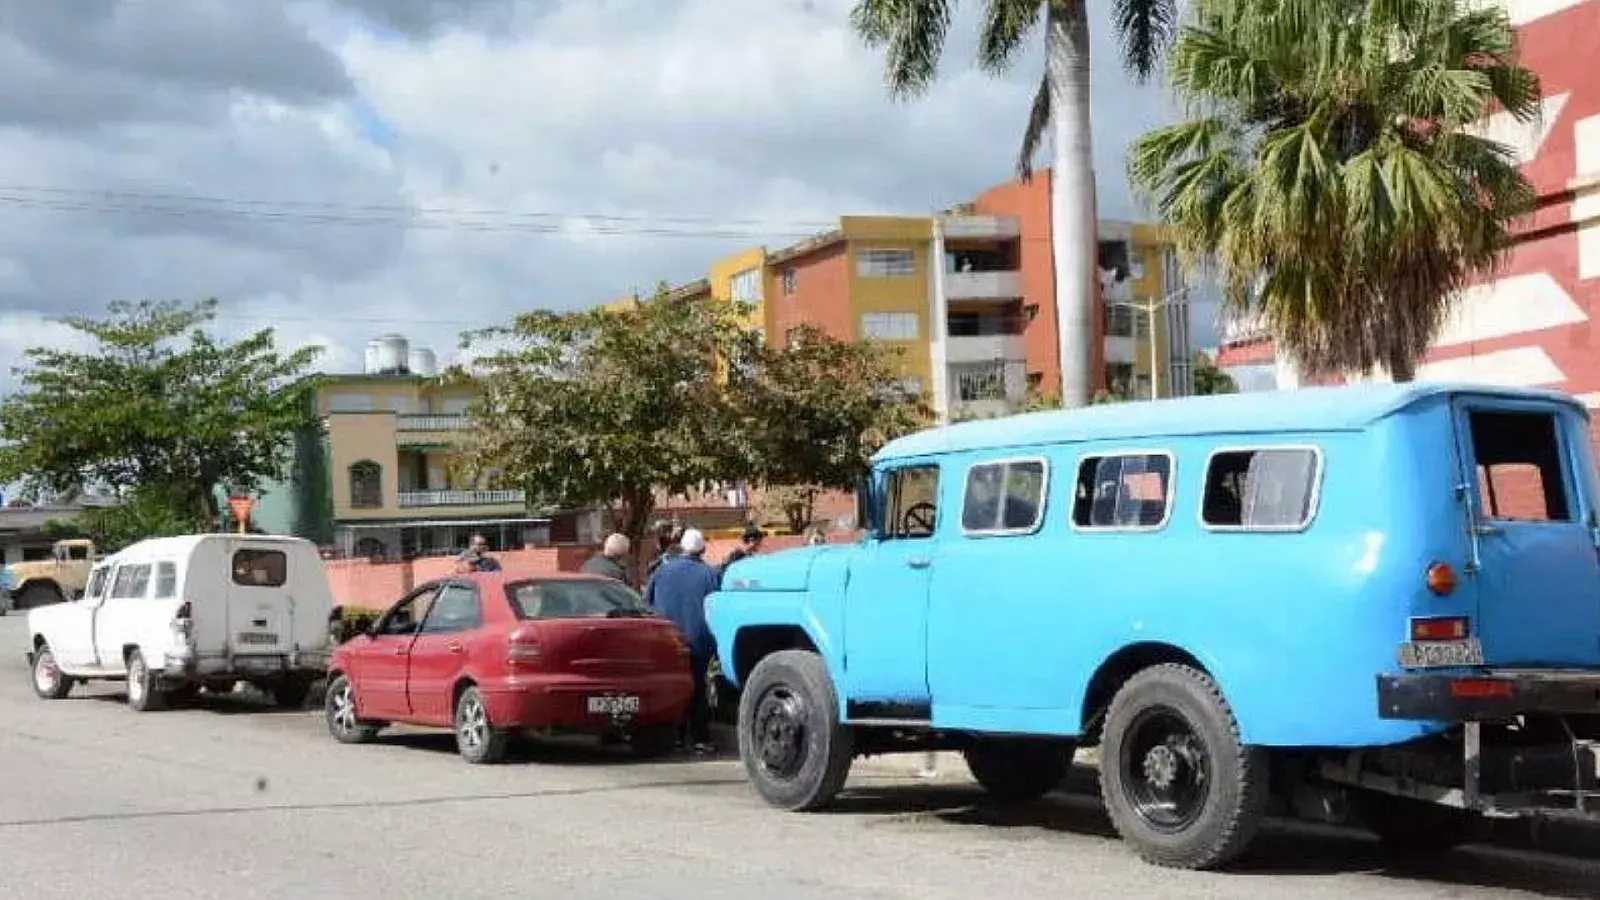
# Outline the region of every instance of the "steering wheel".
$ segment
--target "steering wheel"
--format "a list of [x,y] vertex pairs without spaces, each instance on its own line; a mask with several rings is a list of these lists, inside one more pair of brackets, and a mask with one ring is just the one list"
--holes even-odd
[[901,532],[908,534],[930,534],[934,531],[937,509],[933,503],[927,502],[919,502],[907,508],[902,515]]

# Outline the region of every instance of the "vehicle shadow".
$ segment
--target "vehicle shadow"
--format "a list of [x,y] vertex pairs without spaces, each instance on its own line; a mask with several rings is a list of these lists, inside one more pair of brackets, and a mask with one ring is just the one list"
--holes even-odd
[[[737,750],[720,749],[716,754],[698,755],[682,752],[652,757],[640,755],[624,742],[610,743],[588,735],[563,735],[551,737],[516,737],[508,749],[505,764],[551,765],[571,767],[650,766],[681,766],[738,759]],[[408,729],[382,732],[375,742],[381,745],[452,755],[457,753],[454,736],[447,730],[419,730]]]
[[[1227,871],[1234,876],[1321,877],[1352,874],[1457,887],[1518,890],[1548,897],[1600,899],[1600,850],[1567,856],[1521,847],[1476,845],[1437,857],[1404,859],[1388,854],[1374,838],[1356,829],[1274,819],[1267,823],[1248,854]],[[1097,795],[1080,791],[1061,791],[1033,804],[1006,806],[993,803],[973,785],[892,784],[870,781],[864,784],[853,783],[831,811],[835,814],[880,818],[874,827],[946,825],[963,829],[980,828],[1020,835],[1043,832],[1114,841],[1119,839]]]
[[[226,694],[216,694],[205,692],[193,697],[181,699],[169,698],[157,714],[182,711],[201,711],[230,716],[235,715],[302,715],[319,708],[309,703],[294,707],[279,706],[270,696],[251,689],[242,689]],[[72,699],[122,705],[127,703],[126,689],[120,687],[112,691],[90,694],[84,693],[74,694]]]

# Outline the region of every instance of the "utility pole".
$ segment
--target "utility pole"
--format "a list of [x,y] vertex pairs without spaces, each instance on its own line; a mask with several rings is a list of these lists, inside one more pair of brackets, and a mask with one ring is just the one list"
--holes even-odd
[[1156,314],[1167,307],[1188,295],[1190,291],[1190,287],[1183,287],[1158,299],[1142,302],[1131,300],[1117,302],[1110,305],[1127,307],[1145,315],[1148,320],[1148,345],[1151,370],[1151,400],[1158,399],[1160,395],[1160,361],[1158,357],[1158,343],[1156,333]]

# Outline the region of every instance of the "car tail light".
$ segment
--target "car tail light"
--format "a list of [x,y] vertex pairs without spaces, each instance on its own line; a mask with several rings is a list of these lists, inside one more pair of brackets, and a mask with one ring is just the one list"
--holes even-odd
[[1416,642],[1461,640],[1467,638],[1470,632],[1469,620],[1465,617],[1412,618],[1410,628],[1411,640]]
[[1436,595],[1444,596],[1453,592],[1457,586],[1458,581],[1455,571],[1445,562],[1434,562],[1426,571],[1425,581],[1429,590]]
[[170,626],[175,640],[182,645],[192,644],[192,632],[193,626],[191,605],[186,601],[176,611]]
[[667,630],[671,642],[677,651],[678,655],[686,659],[692,655],[691,648],[687,640],[677,628],[674,627]]
[[509,665],[532,668],[541,665],[544,660],[544,651],[535,631],[517,631],[510,636],[507,649],[507,661]]

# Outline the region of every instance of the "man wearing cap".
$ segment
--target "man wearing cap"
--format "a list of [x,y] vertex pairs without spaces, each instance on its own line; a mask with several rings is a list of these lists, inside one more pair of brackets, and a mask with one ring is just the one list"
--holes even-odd
[[722,565],[722,571],[726,572],[735,562],[759,552],[761,546],[765,536],[764,532],[758,527],[752,524],[747,526],[743,532],[739,546],[730,552]]
[[716,570],[703,561],[707,541],[699,530],[685,529],[679,543],[680,554],[666,558],[650,579],[645,591],[645,599],[657,612],[677,625],[690,646],[691,668],[694,679],[694,693],[686,724],[686,741],[697,754],[714,752],[710,732],[710,713],[706,697],[708,667],[715,652],[715,644],[706,622],[704,605],[706,597],[718,589],[720,577]]

